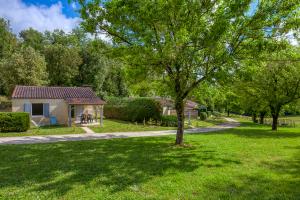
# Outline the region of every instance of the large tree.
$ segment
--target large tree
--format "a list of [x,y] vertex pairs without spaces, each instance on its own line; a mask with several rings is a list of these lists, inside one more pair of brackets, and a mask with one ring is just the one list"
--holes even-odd
[[[4,59],[10,56],[16,50],[17,44],[17,39],[10,29],[9,21],[6,20],[2,18],[0,18],[0,64],[4,62]],[[0,95],[6,95],[7,88],[6,87],[5,82],[3,78],[0,78]]]
[[22,44],[26,46],[30,46],[36,50],[42,51],[44,44],[44,35],[40,32],[32,28],[28,28],[30,29],[22,30],[19,34],[19,35],[22,40]]
[[50,85],[63,86],[71,86],[75,85],[75,77],[78,75],[79,71],[79,67],[82,62],[82,59],[80,55],[80,50],[76,47],[71,47],[65,46],[61,44],[52,44],[44,47],[44,54],[46,59],[47,65],[47,70],[49,74],[49,77]]
[[272,130],[277,130],[278,123],[278,119],[280,112],[284,106],[297,101],[300,97],[300,51],[299,47],[288,46],[286,49],[275,52],[266,52],[259,58],[255,60],[251,60],[244,63],[245,67],[239,72],[240,76],[240,80],[237,84],[239,89],[239,93],[249,108],[252,108],[252,112],[258,112],[262,119],[269,108],[273,119],[272,126]]
[[0,74],[1,78],[4,82],[6,87],[6,95],[10,94],[15,86],[16,85],[46,85],[48,82],[48,74],[46,70],[46,65],[45,58],[37,52],[31,47],[22,47],[10,56],[3,60],[0,64]]
[[[148,69],[163,76],[175,101],[175,107],[177,112],[178,124],[176,144],[183,144],[184,108],[184,101],[191,91],[207,78],[212,77],[226,66],[234,64],[238,54],[246,52],[239,50],[254,49],[261,44],[265,37],[278,37],[289,30],[295,21],[293,20],[299,13],[299,0],[284,1],[280,0],[262,1],[256,8],[250,8],[251,0],[232,0],[224,1],[220,0],[212,1],[167,0],[93,0],[89,1],[77,0],[81,5],[81,15],[83,19],[83,25],[89,32],[101,32],[110,35],[115,45],[124,50],[127,54],[126,59],[134,66],[148,66]],[[271,27],[271,33],[266,34],[265,28]]]

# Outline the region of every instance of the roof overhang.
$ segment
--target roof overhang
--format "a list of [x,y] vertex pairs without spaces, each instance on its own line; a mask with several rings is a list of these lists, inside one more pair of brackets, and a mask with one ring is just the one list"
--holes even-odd
[[105,105],[103,104],[107,103],[99,98],[68,98],[64,100],[70,105]]

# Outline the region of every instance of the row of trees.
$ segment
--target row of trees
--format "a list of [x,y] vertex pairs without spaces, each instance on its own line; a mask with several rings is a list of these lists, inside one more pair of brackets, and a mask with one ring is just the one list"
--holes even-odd
[[66,33],[60,30],[56,30],[52,32],[41,33],[31,28],[20,32],[18,37],[13,34],[6,19],[0,19],[0,90],[0,95],[5,95],[9,96],[15,85],[40,85],[63,86],[79,86],[88,85],[92,86],[99,96],[105,97],[108,96],[126,96],[128,92],[123,74],[123,63],[112,55],[112,46],[96,38],[93,38],[87,34],[80,28],[75,29],[70,33]]
[[217,83],[204,83],[200,89],[194,91],[194,96],[198,101],[207,106],[209,110],[226,110],[228,113],[233,112],[239,114],[244,114],[251,115],[254,122],[258,122],[262,124],[266,115],[271,115],[273,119],[272,130],[277,130],[278,122],[278,118],[282,111],[292,114],[299,114],[300,98],[300,48],[294,46],[288,45],[288,48],[274,53],[263,54],[261,58],[246,60],[241,64],[244,66],[237,70],[231,80],[221,86]]

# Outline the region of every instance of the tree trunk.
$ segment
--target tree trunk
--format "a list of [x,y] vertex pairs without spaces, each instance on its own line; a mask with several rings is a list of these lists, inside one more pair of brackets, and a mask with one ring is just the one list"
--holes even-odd
[[252,113],[252,121],[255,123],[257,123],[257,115],[254,111],[254,113]]
[[184,104],[183,99],[176,99],[175,106],[176,111],[177,115],[177,119],[178,123],[177,128],[176,140],[175,144],[178,145],[182,145],[183,143],[184,124]]
[[260,124],[264,124],[264,118],[266,114],[266,112],[265,111],[261,111],[259,117],[260,118],[259,121]]
[[227,113],[227,117],[230,117],[230,112],[228,108]]
[[277,131],[278,123],[278,118],[279,114],[277,113],[273,114],[272,115],[273,120],[272,125],[272,129],[273,131]]
[[273,131],[277,131],[278,123],[279,114],[280,110],[281,107],[277,107],[279,106],[275,107],[271,107],[271,114],[273,119],[272,124],[272,129]]

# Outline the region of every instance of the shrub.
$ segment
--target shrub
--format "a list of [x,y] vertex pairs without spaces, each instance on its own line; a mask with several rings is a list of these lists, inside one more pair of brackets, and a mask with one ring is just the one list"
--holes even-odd
[[199,115],[200,116],[200,120],[206,120],[207,118],[207,113],[205,112],[200,112]]
[[112,104],[108,104],[104,106],[104,114],[106,118],[117,119],[128,121],[133,121],[138,122],[149,121],[150,119],[155,120],[160,120],[162,109],[159,103],[153,99],[147,98],[137,98],[133,99],[124,99],[124,101],[123,102],[119,102],[119,105],[115,104],[116,100]]
[[144,120],[148,121],[149,119],[158,120],[162,117],[161,116],[162,109],[159,103],[159,102],[156,101],[152,99],[146,98],[137,98],[139,99],[135,99],[129,102],[127,108],[127,113],[128,111],[130,121],[144,122],[142,121]]
[[109,119],[116,119],[123,120],[127,121],[126,108],[125,106],[108,105],[105,105],[104,108],[104,116]]
[[212,111],[207,111],[207,117],[211,117],[212,113]]
[[161,126],[172,127],[177,127],[178,123],[177,118],[178,117],[170,115],[168,116],[162,116],[161,119]]
[[17,113],[17,112],[12,113],[10,112],[3,112],[1,113],[0,114],[0,132],[24,132],[28,130],[30,126],[30,118],[28,113],[22,112]]
[[217,117],[221,117],[221,113],[216,111],[215,110],[212,114]]

